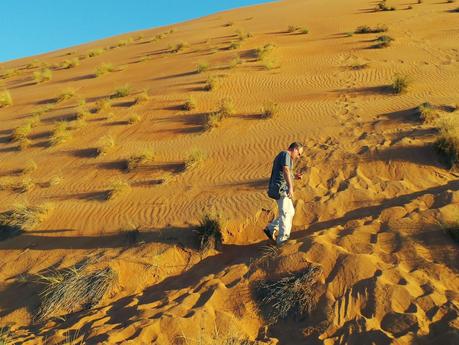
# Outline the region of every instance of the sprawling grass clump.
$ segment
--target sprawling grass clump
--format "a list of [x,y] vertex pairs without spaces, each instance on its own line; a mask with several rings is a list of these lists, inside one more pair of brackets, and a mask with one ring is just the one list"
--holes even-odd
[[103,63],[97,67],[95,72],[95,76],[98,77],[107,74],[116,70],[113,65],[114,64],[108,63]]
[[84,264],[58,271],[51,271],[37,275],[38,281],[43,287],[40,293],[40,306],[37,312],[36,316],[39,321],[45,320],[53,316],[57,316],[94,306],[102,299],[104,295],[112,289],[117,284],[117,274],[109,267],[97,270],[89,270],[86,264]]
[[68,125],[69,124],[64,121],[59,121],[56,125],[50,138],[50,144],[51,146],[55,146],[63,143],[67,141],[71,138],[71,133],[70,129]]
[[377,42],[373,45],[373,48],[385,48],[390,46],[392,41],[395,40],[390,36],[386,35],[382,35],[382,36],[377,37],[375,41]]
[[394,79],[390,87],[391,87],[391,89],[395,94],[399,94],[403,93],[407,91],[409,85],[409,81],[407,76],[401,75],[395,75]]
[[13,100],[11,95],[9,91],[7,90],[1,90],[0,93],[0,108],[6,107],[12,105],[13,105]]
[[61,61],[60,67],[64,69],[68,69],[73,68],[77,66],[79,66],[80,62],[79,58],[77,57],[71,59],[67,59],[62,62]]
[[52,71],[48,68],[44,68],[39,71],[35,71],[33,74],[34,79],[36,83],[42,83],[48,81],[50,81],[52,78]]
[[256,283],[254,291],[259,306],[266,320],[271,323],[275,323],[279,320],[291,315],[297,318],[301,318],[311,313],[315,306],[315,293],[322,270],[320,266],[312,265],[311,266],[299,272],[289,274],[282,278],[274,280],[263,280]]
[[261,110],[261,116],[259,116],[263,119],[270,119],[276,117],[278,113],[278,107],[277,103],[273,102],[266,102],[268,103],[264,104]]
[[120,98],[128,96],[131,92],[131,88],[130,85],[126,84],[126,85],[119,87],[118,87],[110,97],[111,98]]
[[48,216],[52,209],[52,204],[49,203],[36,206],[31,206],[25,203],[17,203],[10,210],[0,213],[0,240],[3,240],[9,237],[17,235],[24,231],[28,230],[39,224],[41,222]]
[[388,27],[385,25],[380,24],[375,27],[372,28],[372,27],[366,25],[360,26],[358,26],[354,32],[354,33],[358,34],[377,33],[387,32],[388,31]]
[[190,97],[186,99],[183,105],[183,109],[189,111],[196,109],[197,103],[196,99],[192,96],[190,96]]
[[130,191],[131,189],[129,182],[125,181],[120,178],[115,178],[117,179],[112,180],[108,186],[106,194],[106,199],[108,200],[112,200]]
[[426,102],[417,107],[417,111],[419,115],[420,120],[427,124],[433,124],[438,119],[439,115],[437,110],[435,109],[433,105],[427,102]]
[[101,138],[98,141],[96,150],[98,156],[102,156],[106,154],[116,146],[116,145],[115,141],[113,137],[109,135],[106,135]]
[[440,125],[438,138],[435,143],[435,147],[438,153],[443,156],[446,163],[450,168],[457,167],[459,160],[459,126],[452,124],[450,120],[449,122],[444,121]]
[[220,81],[218,77],[214,76],[209,76],[206,81],[204,87],[205,90],[209,91],[217,89],[220,84]]
[[222,221],[220,217],[215,215],[205,214],[201,220],[199,225],[196,229],[197,234],[199,243],[199,249],[204,252],[211,249],[221,250],[222,242]]
[[126,162],[126,168],[129,172],[130,171],[134,170],[142,166],[144,166],[153,162],[154,162],[155,156],[153,151],[148,149],[133,155],[128,158]]
[[14,129],[11,136],[11,140],[15,142],[20,142],[28,139],[28,135],[32,132],[32,127],[30,122],[27,122],[23,124]]
[[269,54],[270,54],[275,47],[275,45],[271,43],[268,43],[263,46],[256,49],[255,53],[257,60],[261,61],[262,60]]
[[100,55],[104,53],[105,51],[105,49],[103,48],[96,48],[89,50],[87,54],[88,57],[95,57]]
[[206,71],[209,67],[209,63],[204,61],[205,62],[201,62],[196,65],[196,73],[201,73]]
[[59,103],[68,100],[72,98],[76,95],[76,90],[72,88],[67,88],[62,91],[62,93],[56,98],[56,102]]
[[207,114],[205,120],[204,126],[206,130],[211,130],[219,126],[222,121],[226,118],[234,114],[235,110],[234,103],[229,99],[223,99],[218,110],[214,112]]
[[203,162],[206,157],[205,153],[202,151],[198,149],[194,149],[189,152],[189,153],[186,159],[185,160],[185,169],[191,169],[197,166]]

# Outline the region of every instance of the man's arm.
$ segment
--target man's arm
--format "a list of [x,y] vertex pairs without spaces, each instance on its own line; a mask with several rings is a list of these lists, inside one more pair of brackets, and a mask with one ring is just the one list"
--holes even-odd
[[293,184],[292,182],[290,170],[288,166],[283,166],[283,175],[287,183],[288,187],[288,196],[291,198],[293,198]]

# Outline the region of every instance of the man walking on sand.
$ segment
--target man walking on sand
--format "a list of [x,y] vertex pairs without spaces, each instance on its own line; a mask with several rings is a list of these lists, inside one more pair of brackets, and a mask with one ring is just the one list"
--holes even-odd
[[[293,190],[293,178],[301,180],[302,174],[300,173],[293,175],[293,161],[302,156],[303,152],[303,145],[297,141],[289,145],[288,150],[280,152],[274,159],[268,190],[269,197],[277,201],[279,215],[263,230],[270,240],[276,241],[278,246],[283,245],[289,238],[292,225],[292,222],[295,211],[293,204],[294,191]],[[276,238],[277,231],[277,240]]]

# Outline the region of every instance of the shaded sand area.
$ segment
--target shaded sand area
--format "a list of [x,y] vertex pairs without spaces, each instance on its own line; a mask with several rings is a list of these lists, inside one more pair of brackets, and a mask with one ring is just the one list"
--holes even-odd
[[[433,146],[438,136],[437,125],[421,120],[417,106],[427,102],[435,106],[437,117],[450,118],[458,115],[459,63],[459,14],[453,11],[459,4],[434,1],[389,1],[396,11],[375,11],[376,2],[365,0],[288,0],[219,13],[169,27],[143,31],[3,64],[2,88],[9,91],[14,104],[0,108],[0,213],[10,210],[15,203],[27,201],[30,205],[53,204],[47,217],[23,233],[0,242],[0,327],[10,327],[10,344],[70,344],[73,340],[88,344],[459,344],[458,246],[443,228],[458,219],[459,175],[448,168]],[[70,268],[89,259],[86,265],[93,270],[110,267],[119,281],[93,306],[58,311],[46,318],[37,318],[43,286],[38,276]],[[290,243],[278,250],[269,246],[261,230],[277,210],[265,191],[273,156],[295,139],[305,143],[305,154],[295,168],[306,171],[303,180],[296,182],[294,227]],[[307,269],[311,265],[320,265],[322,272],[314,286],[310,313],[270,321],[259,307],[255,290],[257,283]],[[222,215],[224,222],[222,251],[199,252],[194,229],[206,212]],[[223,101],[228,114],[215,129],[207,130],[209,114],[219,110]],[[390,87],[396,75],[408,76],[408,90],[395,95]],[[361,25],[388,27],[385,33],[353,33]],[[394,39],[387,47],[375,48],[382,34]],[[274,110],[274,117],[265,119],[267,107]],[[46,78],[48,68],[52,79],[39,83],[35,79]],[[15,129],[29,126],[24,137]]]

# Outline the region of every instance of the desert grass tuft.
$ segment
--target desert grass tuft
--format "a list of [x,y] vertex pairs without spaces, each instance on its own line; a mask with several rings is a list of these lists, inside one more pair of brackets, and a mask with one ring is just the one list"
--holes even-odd
[[385,48],[390,46],[392,41],[394,41],[394,39],[390,36],[386,35],[382,35],[375,39],[376,43],[371,47],[376,48]]
[[24,177],[18,182],[14,185],[13,190],[18,193],[25,193],[31,190],[35,185],[31,177],[25,176],[27,177]]
[[196,73],[201,73],[207,71],[209,67],[209,63],[204,61],[205,62],[199,62],[196,66]]
[[38,283],[43,286],[40,295],[40,305],[36,315],[37,321],[42,321],[54,316],[62,315],[62,313],[68,313],[87,308],[97,305],[104,295],[112,289],[117,283],[118,278],[115,272],[109,267],[97,270],[89,270],[86,265],[80,265],[61,270],[54,270],[41,274],[37,275]]
[[408,77],[403,75],[398,74],[394,76],[394,79],[390,87],[393,92],[393,93],[398,94],[404,93],[408,90],[409,82]]
[[62,91],[62,93],[56,98],[56,102],[59,103],[68,100],[72,98],[76,95],[76,90],[72,88],[67,88]]
[[60,67],[64,69],[68,69],[73,68],[77,66],[79,66],[80,62],[79,58],[77,57],[71,59],[67,59],[62,62],[61,61]]
[[30,160],[27,161],[24,167],[24,168],[21,169],[21,174],[30,174],[34,172],[38,169],[38,166],[35,161],[34,161],[30,159]]
[[135,100],[135,104],[141,104],[147,102],[150,98],[148,91],[148,89],[144,89],[141,93],[137,95]]
[[103,48],[96,48],[89,50],[87,53],[87,57],[95,57],[100,55],[104,53],[105,51],[105,49]]
[[71,134],[70,129],[68,125],[65,121],[61,121],[56,124],[56,125],[51,136],[49,141],[51,146],[55,146],[63,143],[67,141],[71,138]]
[[239,41],[235,41],[233,42],[228,46],[228,50],[232,50],[239,49],[240,47],[240,43]]
[[204,87],[205,90],[209,91],[214,90],[218,88],[220,84],[220,80],[218,77],[214,76],[209,76],[206,81]]
[[392,6],[388,6],[386,0],[383,0],[379,2],[376,7],[376,10],[381,11],[394,11],[395,9],[396,8]]
[[459,160],[459,127],[455,124],[450,121],[445,121],[439,124],[439,132],[438,137],[434,144],[437,151],[444,159],[449,168],[453,168],[457,167]]
[[293,25],[289,25],[287,29],[287,33],[292,33],[298,30],[300,28],[297,26]]
[[263,119],[269,119],[273,118],[277,116],[279,107],[278,107],[277,103],[271,102],[267,102],[262,106],[260,117]]
[[94,111],[97,113],[103,113],[108,114],[112,112],[112,101],[108,98],[103,98],[99,100],[96,103]]
[[237,31],[236,29],[236,34],[237,38],[241,41],[243,41],[251,37],[252,37],[252,35],[251,33],[246,31],[243,29],[238,29]]
[[107,200],[111,200],[115,199],[124,194],[130,191],[131,189],[129,182],[126,181],[120,178],[114,178],[110,183],[107,188],[106,194],[106,198]]
[[424,103],[417,107],[417,111],[420,119],[423,122],[427,124],[433,124],[439,117],[438,110],[434,109],[433,105],[427,102]]
[[231,99],[223,99],[220,104],[220,106],[218,110],[214,112],[208,113],[205,118],[204,126],[206,130],[211,130],[219,126],[222,121],[226,118],[234,114],[235,110],[234,104]]
[[120,98],[128,96],[131,92],[131,88],[130,85],[126,84],[122,86],[121,86],[114,90],[114,93],[109,97],[112,98]]
[[95,71],[95,76],[98,77],[116,71],[116,70],[113,65],[114,64],[108,63],[103,63],[97,67]]
[[63,182],[63,178],[61,176],[55,175],[56,176],[52,176],[47,183],[47,186],[50,187],[59,185]]
[[385,25],[380,24],[375,27],[372,28],[372,27],[366,25],[360,26],[358,26],[354,32],[354,33],[358,34],[377,33],[387,32],[388,31],[388,27]]
[[189,153],[186,159],[184,164],[186,170],[194,168],[198,166],[205,160],[206,156],[204,152],[198,149],[192,149]]
[[47,203],[36,206],[31,206],[26,203],[17,203],[9,210],[0,213],[0,240],[17,235],[32,228],[45,220],[53,208],[52,204]]
[[312,312],[315,307],[315,293],[322,270],[321,266],[311,265],[311,266],[299,272],[293,273],[288,273],[285,277],[275,280],[263,280],[256,283],[254,290],[256,299],[261,310],[266,320],[270,323],[276,323],[278,320],[283,319],[290,315],[301,318]]
[[155,156],[153,151],[149,149],[146,149],[139,153],[131,155],[126,161],[126,168],[128,171],[132,171],[142,166],[144,166],[153,162],[154,162]]
[[13,100],[11,95],[9,91],[7,90],[4,90],[0,91],[0,108],[6,107],[12,105],[13,105]]
[[352,70],[361,70],[366,68],[369,67],[369,64],[364,62],[355,61],[348,65],[348,68]]
[[109,135],[105,135],[98,141],[96,151],[98,156],[103,156],[105,155],[116,146],[115,141],[113,137]]
[[270,54],[275,47],[275,45],[271,43],[268,43],[263,46],[256,49],[255,52],[256,59],[259,61],[263,60],[268,54]]
[[20,142],[24,140],[28,139],[28,135],[30,134],[32,130],[32,126],[30,122],[27,122],[23,124],[14,129],[11,135],[11,140],[15,142]]
[[242,61],[240,57],[238,56],[236,56],[236,57],[232,59],[229,63],[228,67],[231,69],[233,69],[239,65],[242,64]]
[[202,252],[212,249],[221,250],[222,242],[222,218],[216,215],[205,214],[202,218],[198,226],[195,231],[196,231],[199,243],[199,250]]
[[192,96],[189,96],[185,101],[183,105],[183,109],[189,111],[196,109],[197,103],[196,99]]
[[139,115],[135,113],[134,113],[130,115],[127,121],[128,121],[128,124],[133,124],[138,123],[141,119],[140,115]]
[[177,43],[172,47],[170,49],[171,53],[177,53],[182,51],[186,48],[190,46],[189,45],[187,42],[182,41]]
[[33,74],[34,79],[36,83],[41,83],[49,81],[52,79],[52,71],[48,68],[44,68],[39,71],[35,71]]

